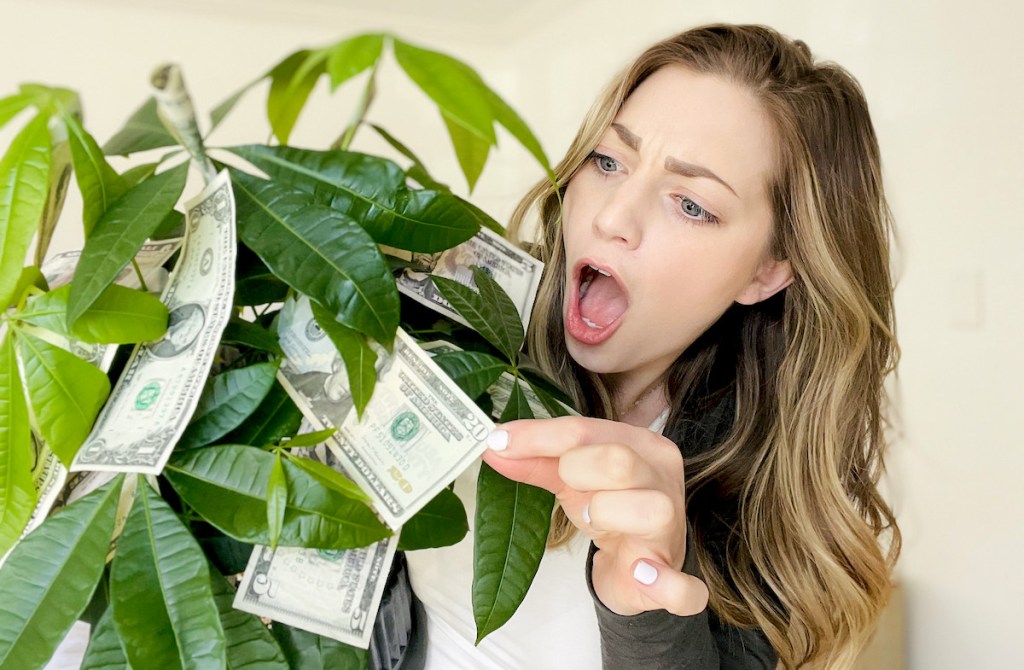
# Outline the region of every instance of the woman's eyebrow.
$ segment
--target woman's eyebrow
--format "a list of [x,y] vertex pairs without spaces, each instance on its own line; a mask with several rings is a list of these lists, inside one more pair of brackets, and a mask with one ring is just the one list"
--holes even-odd
[[667,157],[665,163],[665,169],[670,172],[676,173],[688,177],[699,177],[708,178],[718,182],[727,188],[734,196],[738,197],[734,189],[726,182],[709,169],[699,165],[693,164],[671,157]]
[[[734,196],[738,196],[733,188],[726,182],[712,171],[706,167],[686,162],[669,156],[665,163],[665,170],[687,177],[695,177],[708,178],[718,182],[727,188]],[[611,127],[619,137],[621,141],[634,151],[639,151],[642,141],[640,137],[621,124],[612,122]]]

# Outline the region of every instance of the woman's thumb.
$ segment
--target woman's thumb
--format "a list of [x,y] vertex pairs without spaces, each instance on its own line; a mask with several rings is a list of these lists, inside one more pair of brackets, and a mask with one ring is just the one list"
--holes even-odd
[[633,565],[633,576],[641,593],[667,611],[680,616],[688,616],[700,613],[707,607],[709,594],[706,584],[696,577],[673,569],[665,564],[649,559],[639,559]]

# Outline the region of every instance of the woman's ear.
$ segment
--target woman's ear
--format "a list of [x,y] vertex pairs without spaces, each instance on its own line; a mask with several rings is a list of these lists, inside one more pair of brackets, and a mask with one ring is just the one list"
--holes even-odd
[[746,287],[736,296],[735,302],[746,305],[752,305],[762,301],[772,296],[792,283],[794,279],[790,261],[767,258],[760,266],[757,273]]

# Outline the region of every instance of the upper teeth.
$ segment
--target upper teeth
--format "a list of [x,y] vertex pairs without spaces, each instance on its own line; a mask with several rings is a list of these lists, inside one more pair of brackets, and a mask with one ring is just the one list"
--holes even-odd
[[600,268],[598,268],[592,265],[589,266],[589,267],[600,274],[606,276],[610,276],[610,273]]

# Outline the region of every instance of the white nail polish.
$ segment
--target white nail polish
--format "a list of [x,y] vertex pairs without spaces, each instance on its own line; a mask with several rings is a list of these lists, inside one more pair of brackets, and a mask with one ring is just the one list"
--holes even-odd
[[503,430],[495,430],[488,434],[486,441],[489,448],[494,451],[502,451],[507,448],[509,440],[508,432]]
[[634,570],[633,577],[639,582],[645,585],[652,585],[656,580],[658,576],[657,570],[653,566],[643,561],[639,561]]
[[589,509],[589,504],[584,506],[582,513],[582,517],[586,524],[591,524],[591,519]]

